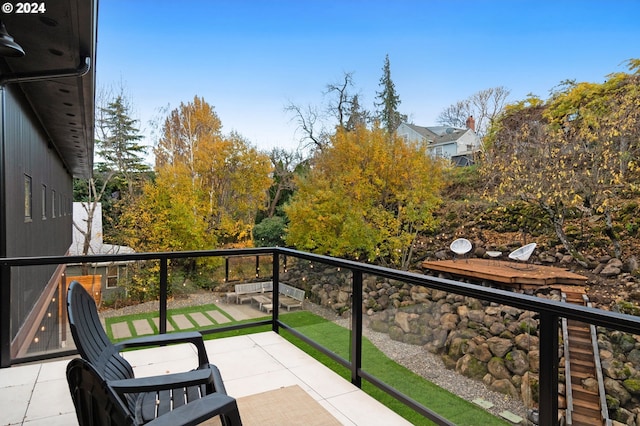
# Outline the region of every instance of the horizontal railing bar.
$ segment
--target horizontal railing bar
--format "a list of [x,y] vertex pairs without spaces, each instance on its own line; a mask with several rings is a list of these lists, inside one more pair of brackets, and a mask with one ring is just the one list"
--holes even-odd
[[214,256],[219,257],[248,255],[271,255],[275,253],[330,265],[354,270],[408,283],[445,291],[526,310],[551,313],[561,317],[589,323],[630,333],[640,334],[640,318],[624,314],[576,305],[568,306],[556,301],[468,283],[411,272],[397,270],[359,262],[302,252],[287,248],[273,247],[269,248],[259,248],[211,250],[176,252],[140,253],[113,255],[55,256],[35,258],[0,258],[0,266],[21,266],[51,264],[82,263],[134,260],[152,260]]
[[374,376],[361,369],[358,371],[360,376],[384,392],[388,394],[428,419],[435,422],[439,425],[446,425],[455,426],[455,424],[440,416],[440,415],[424,406],[418,402],[404,394],[398,391],[394,388],[379,380]]
[[197,329],[201,334],[206,335],[221,333],[225,332],[257,327],[265,325],[271,325],[273,320],[261,320],[259,321],[254,321],[246,323],[237,324],[206,329]]
[[78,355],[77,350],[73,349],[69,349],[69,350],[49,352],[33,355],[22,356],[22,357],[12,359],[11,365],[16,365],[37,362],[57,360]]
[[155,260],[200,257],[220,257],[233,256],[272,255],[274,252],[274,248],[248,248],[244,249],[228,249],[187,251],[173,252],[155,252],[103,255],[50,256],[36,257],[26,257],[4,258],[0,259],[0,265],[7,266],[30,266],[37,265],[60,264],[94,263],[139,260]]
[[307,337],[293,328],[284,323],[280,320],[278,320],[279,326],[296,337],[313,347],[340,364],[349,370],[351,365],[349,361],[343,358],[312,340]]

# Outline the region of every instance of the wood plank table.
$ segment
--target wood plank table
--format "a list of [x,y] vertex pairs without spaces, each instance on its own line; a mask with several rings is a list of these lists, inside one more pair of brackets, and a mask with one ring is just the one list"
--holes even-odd
[[431,261],[423,261],[422,266],[428,270],[447,273],[459,277],[490,281],[519,289],[529,289],[544,286],[567,285],[585,285],[587,277],[574,273],[562,268],[488,259],[466,259]]

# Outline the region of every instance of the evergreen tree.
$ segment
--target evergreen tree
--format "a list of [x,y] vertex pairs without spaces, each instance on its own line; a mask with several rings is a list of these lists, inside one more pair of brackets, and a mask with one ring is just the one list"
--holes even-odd
[[379,121],[389,134],[393,134],[401,123],[407,120],[407,116],[398,112],[398,107],[401,102],[398,94],[396,93],[395,86],[391,78],[390,63],[388,53],[385,58],[385,62],[383,68],[383,75],[380,80],[379,84],[382,88],[381,92],[376,92],[376,98],[380,100],[374,104],[378,108],[377,117]]
[[96,140],[100,157],[104,159],[104,163],[98,165],[102,168],[113,171],[123,180],[129,196],[133,195],[134,185],[143,172],[149,171],[150,167],[144,163],[143,157],[146,153],[146,147],[140,143],[143,137],[137,125],[138,120],[131,118],[131,108],[126,97],[121,93],[103,107],[99,107],[99,115],[97,121],[98,136]]
[[131,118],[131,110],[129,102],[121,89],[119,94],[110,100],[108,95],[103,94],[99,97],[96,122],[96,144],[98,149],[97,153],[104,160],[97,163],[92,177],[86,181],[78,180],[74,181],[74,201],[82,201],[87,217],[85,223],[73,223],[74,227],[84,236],[83,254],[88,254],[94,218],[98,203],[102,203],[102,209],[104,220],[103,233],[110,241],[118,243],[118,236],[114,228],[119,219],[121,213],[119,200],[124,191],[131,198],[135,189],[134,182],[141,180],[142,172],[147,172],[151,169],[144,164],[142,156],[145,152],[145,146],[139,143],[142,138],[136,125],[138,120]]
[[359,98],[357,94],[351,98],[350,107],[348,113],[348,119],[345,128],[347,131],[351,131],[355,130],[359,126],[365,126],[369,120],[370,116],[369,112],[362,109],[359,103]]

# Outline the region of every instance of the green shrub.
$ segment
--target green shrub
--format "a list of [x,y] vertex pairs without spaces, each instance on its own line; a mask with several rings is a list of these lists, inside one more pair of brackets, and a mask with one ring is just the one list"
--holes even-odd
[[266,218],[256,225],[254,226],[253,233],[253,242],[256,247],[267,247],[284,246],[284,238],[286,226],[286,222],[284,218],[280,216],[275,216],[268,218]]

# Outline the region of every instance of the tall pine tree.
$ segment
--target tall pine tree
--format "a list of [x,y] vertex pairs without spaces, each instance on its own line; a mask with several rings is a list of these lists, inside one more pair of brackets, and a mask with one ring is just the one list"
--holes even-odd
[[108,170],[113,172],[124,181],[127,189],[127,195],[132,197],[135,184],[143,172],[149,171],[150,167],[144,163],[144,155],[146,155],[146,146],[140,143],[143,138],[137,125],[138,120],[133,119],[130,105],[125,95],[121,93],[103,107],[99,107],[99,116],[97,122],[98,135],[97,139],[98,153],[104,161],[98,166],[104,170]]
[[383,75],[380,80],[379,84],[382,88],[381,92],[376,92],[376,98],[380,101],[375,103],[377,109],[377,117],[381,124],[389,134],[393,134],[401,123],[407,120],[407,116],[398,112],[398,107],[401,102],[398,94],[396,93],[395,86],[391,78],[389,55],[387,54],[385,58],[385,62],[383,68]]

